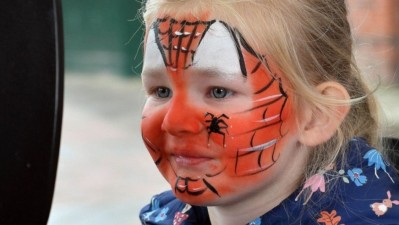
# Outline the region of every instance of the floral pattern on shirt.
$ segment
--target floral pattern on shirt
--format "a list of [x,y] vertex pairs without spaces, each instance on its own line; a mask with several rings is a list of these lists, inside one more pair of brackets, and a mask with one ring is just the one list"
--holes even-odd
[[352,181],[356,184],[355,185],[359,187],[364,185],[367,181],[367,177],[364,175],[361,174],[363,173],[362,169],[358,168],[353,168],[355,169],[349,169],[347,172],[347,173]]
[[[332,210],[331,213],[327,212],[328,211],[323,211],[320,213],[321,217],[321,218],[318,219],[317,222],[322,223],[324,223],[324,225],[338,225],[341,220],[341,216],[337,216],[337,212],[334,210]],[[340,225],[342,225],[341,223]]]

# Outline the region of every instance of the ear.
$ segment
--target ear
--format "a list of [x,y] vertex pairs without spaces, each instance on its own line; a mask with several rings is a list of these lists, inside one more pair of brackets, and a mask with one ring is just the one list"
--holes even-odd
[[397,200],[395,200],[391,202],[395,205],[399,205],[399,201]]
[[[300,127],[299,141],[304,145],[310,147],[314,147],[327,141],[334,135],[349,111],[351,105],[347,104],[327,104],[322,108],[316,108],[308,106],[303,107],[301,121],[299,121]],[[324,98],[341,101],[349,100],[350,97],[347,91],[342,85],[337,82],[330,81],[319,84],[316,89]]]

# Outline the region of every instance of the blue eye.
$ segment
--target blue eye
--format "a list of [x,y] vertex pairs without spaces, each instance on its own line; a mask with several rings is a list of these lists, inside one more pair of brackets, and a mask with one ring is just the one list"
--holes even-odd
[[229,93],[230,95],[230,91],[228,89],[220,87],[215,87],[211,89],[211,93],[212,97],[217,98],[225,98]]
[[171,90],[169,88],[163,87],[157,87],[155,90],[155,95],[159,98],[167,98],[171,96]]

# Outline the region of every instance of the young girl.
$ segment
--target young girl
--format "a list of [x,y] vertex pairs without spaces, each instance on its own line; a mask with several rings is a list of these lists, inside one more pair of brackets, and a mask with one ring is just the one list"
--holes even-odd
[[150,0],[145,4],[144,15],[146,27],[144,62],[142,78],[148,97],[143,111],[142,126],[143,140],[157,167],[171,186],[171,190],[155,196],[149,204],[141,210],[140,217],[143,224],[212,224],[232,225],[255,224],[363,224],[399,224],[399,190],[396,172],[387,164],[378,148],[378,121],[374,98],[363,82],[353,60],[352,41],[345,2],[340,0]]

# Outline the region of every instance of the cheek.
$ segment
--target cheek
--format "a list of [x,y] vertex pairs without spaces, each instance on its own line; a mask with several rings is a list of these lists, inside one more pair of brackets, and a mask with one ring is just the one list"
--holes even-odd
[[162,153],[158,146],[162,146],[161,145],[163,141],[160,137],[161,133],[161,125],[163,120],[164,114],[161,110],[153,112],[151,106],[146,105],[143,110],[141,125],[142,138],[144,143],[153,159],[156,165],[158,166],[162,160]]
[[143,135],[144,133],[147,138],[148,134],[150,136],[159,132],[160,132],[160,128],[163,120],[164,114],[162,110],[157,110],[156,107],[155,107],[148,103],[145,104],[142,114],[141,128]]
[[254,114],[247,114],[249,115],[239,117],[231,121],[231,134],[224,150],[228,176],[235,177],[249,181],[257,178],[252,176],[260,173],[262,178],[266,175],[261,173],[271,168],[278,160],[281,149],[277,147],[282,138],[281,131],[282,122],[278,120],[269,126],[264,127],[265,125],[258,122],[258,115]]
[[292,128],[294,124],[291,109],[291,102],[290,95],[283,88],[283,81],[270,75],[266,70],[259,69],[257,73],[251,74],[249,78],[254,91],[252,108],[246,109],[231,116],[230,125],[230,135],[227,144],[230,169],[230,175],[234,176],[243,177],[248,176],[248,179],[253,179],[249,177],[251,176],[262,173],[273,167],[278,160],[281,152],[283,149],[284,138]]

